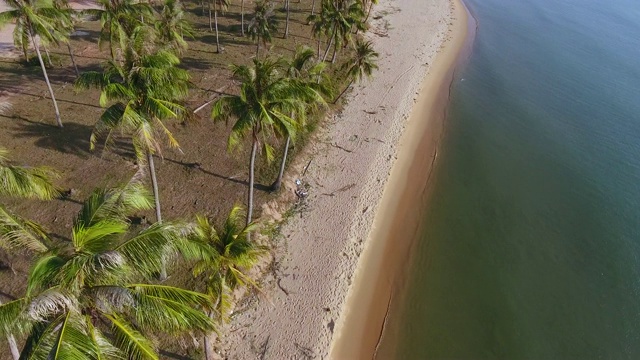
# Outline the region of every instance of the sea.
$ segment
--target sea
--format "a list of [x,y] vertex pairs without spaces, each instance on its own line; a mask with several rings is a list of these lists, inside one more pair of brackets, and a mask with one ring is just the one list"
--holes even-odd
[[427,203],[422,204],[423,230],[413,245],[406,276],[398,280],[378,352],[377,359],[640,359],[640,0],[464,0],[478,26],[470,55],[455,72],[443,139],[438,154]]

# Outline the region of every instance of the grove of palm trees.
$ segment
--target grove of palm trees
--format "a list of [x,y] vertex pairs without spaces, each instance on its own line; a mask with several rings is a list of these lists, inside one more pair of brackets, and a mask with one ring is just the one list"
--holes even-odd
[[275,226],[262,216],[262,204],[271,203],[288,214],[296,198],[282,182],[292,158],[304,156],[304,146],[328,113],[339,110],[339,99],[352,83],[372,74],[378,54],[361,37],[371,0],[239,0],[167,1],[99,0],[85,10],[74,10],[76,3],[63,0],[2,0],[10,10],[0,13],[0,29],[14,25],[15,56],[0,55],[0,313],[0,359],[103,359],[214,358],[216,337],[224,337],[224,324],[232,320],[234,296],[260,296],[260,269],[268,268]]

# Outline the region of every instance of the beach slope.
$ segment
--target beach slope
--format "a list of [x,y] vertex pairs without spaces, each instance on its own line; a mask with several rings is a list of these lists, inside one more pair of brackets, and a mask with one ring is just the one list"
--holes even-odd
[[[409,117],[424,86],[423,81],[428,74],[441,71],[441,75],[427,78],[437,83],[438,90],[455,59],[446,57],[447,66],[432,67],[437,57],[452,44],[452,34],[461,30],[456,27],[457,3],[452,0],[381,0],[371,15],[372,26],[367,35],[380,55],[379,67],[372,80],[356,86],[348,95],[348,105],[329,121],[329,125],[319,131],[318,138],[298,159],[298,166],[310,164],[303,179],[309,186],[307,205],[291,216],[282,229],[282,238],[277,245],[274,266],[263,281],[262,295],[239,304],[230,326],[224,331],[220,351],[221,357],[235,359],[257,359],[328,358],[334,332],[343,334],[345,312],[351,318],[354,309],[361,306],[363,311],[374,311],[378,320],[365,326],[379,327],[357,337],[341,336],[341,341],[354,342],[361,346],[377,342],[388,300],[384,298],[382,312],[368,303],[346,302],[358,266],[360,256],[376,234],[374,230],[374,218],[396,217],[394,207],[380,201],[384,197],[393,197],[394,192],[402,193],[403,181],[388,181],[405,141],[412,137],[423,138],[415,131],[433,131],[429,136],[440,137],[441,122],[415,117],[411,121],[426,121],[421,126],[412,127]],[[358,282],[364,287],[388,280],[358,275]],[[289,189],[302,172],[294,167],[285,182]],[[334,353],[333,358],[351,357],[351,351]],[[432,162],[432,153],[408,155],[410,159],[417,155]],[[408,167],[412,160],[401,160],[404,168]],[[445,102],[439,102],[439,112],[444,112]]]

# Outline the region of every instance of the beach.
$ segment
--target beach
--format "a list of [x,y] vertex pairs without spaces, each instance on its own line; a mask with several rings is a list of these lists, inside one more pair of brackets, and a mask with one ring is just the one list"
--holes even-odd
[[372,358],[382,329],[395,272],[401,270],[413,236],[418,230],[418,219],[411,209],[422,202],[441,133],[452,70],[467,34],[466,11],[460,2],[447,0],[383,0],[374,9],[369,37],[380,57],[373,79],[355,86],[343,111],[333,116],[328,127],[320,130],[316,140],[297,160],[285,183],[290,187],[308,164],[303,181],[309,186],[308,207],[292,215],[283,227],[272,271],[263,280],[262,295],[239,304],[230,325],[223,333],[220,355],[224,358],[241,359],[329,358],[340,359]]

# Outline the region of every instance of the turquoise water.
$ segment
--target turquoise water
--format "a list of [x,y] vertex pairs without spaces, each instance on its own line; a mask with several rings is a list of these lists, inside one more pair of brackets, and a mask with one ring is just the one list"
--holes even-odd
[[640,0],[467,0],[467,4],[479,24],[470,61],[456,76],[445,134],[434,176],[434,192],[425,211],[424,234],[415,244],[409,278],[397,293],[378,358],[417,359],[640,359]]

